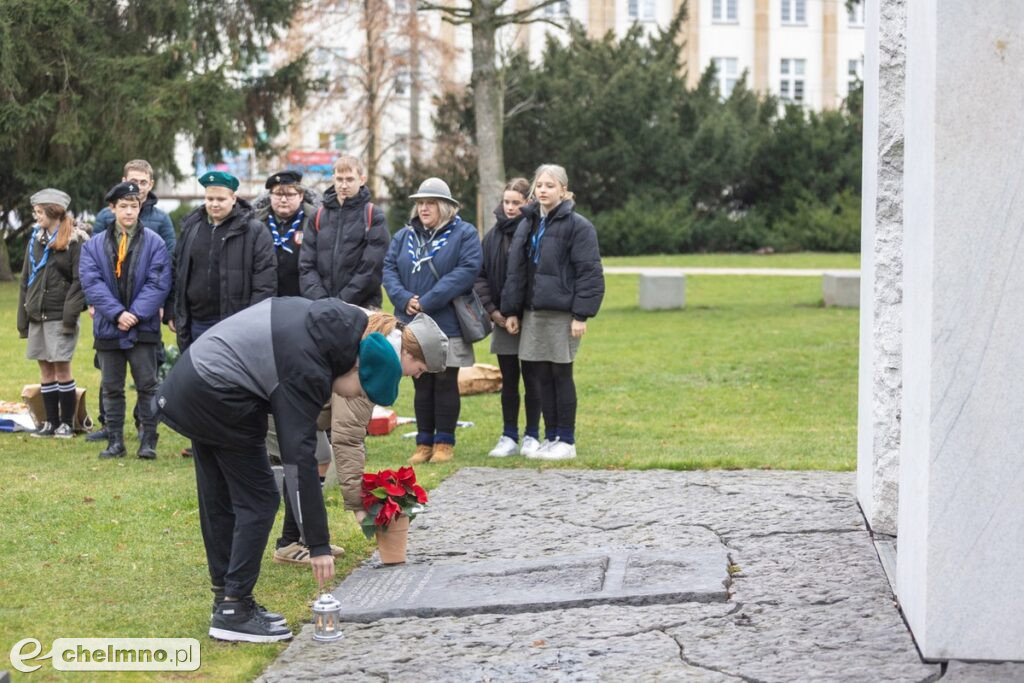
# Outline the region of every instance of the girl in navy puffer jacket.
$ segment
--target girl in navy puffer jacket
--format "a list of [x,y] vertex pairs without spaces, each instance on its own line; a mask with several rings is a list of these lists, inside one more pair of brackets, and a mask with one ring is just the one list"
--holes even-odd
[[527,381],[535,381],[541,399],[547,434],[540,448],[529,457],[555,460],[575,457],[575,424],[577,400],[572,370],[581,339],[587,330],[587,320],[597,314],[604,294],[604,281],[596,232],[592,224],[576,212],[565,169],[556,165],[542,165],[536,170],[531,194],[537,201],[523,208],[523,219],[518,227],[509,253],[508,274],[501,298],[501,313],[506,316],[506,330],[512,334],[520,333],[519,355],[527,371]]

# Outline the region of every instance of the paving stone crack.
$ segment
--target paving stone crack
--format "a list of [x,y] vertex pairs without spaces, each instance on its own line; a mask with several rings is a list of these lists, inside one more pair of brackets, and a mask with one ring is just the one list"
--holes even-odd
[[699,663],[687,657],[685,653],[683,643],[676,637],[663,631],[660,631],[670,638],[676,643],[678,650],[678,655],[681,661],[688,666],[714,672],[726,676],[750,683],[765,683],[764,681],[743,675],[730,672],[724,670],[713,666]]
[[747,538],[764,538],[785,535],[802,535],[825,534],[857,533],[866,531],[862,528],[847,529],[815,529],[793,530],[783,530],[761,533],[752,533],[744,535]]

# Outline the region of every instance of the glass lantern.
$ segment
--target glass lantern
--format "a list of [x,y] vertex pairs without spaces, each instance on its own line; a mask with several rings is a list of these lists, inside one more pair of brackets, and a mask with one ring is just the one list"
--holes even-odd
[[341,607],[341,603],[329,593],[323,593],[313,606],[314,639],[318,641],[327,642],[339,639],[344,636],[339,627]]

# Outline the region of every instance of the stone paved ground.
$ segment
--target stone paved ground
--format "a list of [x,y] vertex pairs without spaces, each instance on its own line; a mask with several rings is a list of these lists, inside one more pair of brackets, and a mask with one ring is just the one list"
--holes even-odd
[[344,640],[328,644],[314,643],[308,624],[260,680],[267,681],[322,680],[452,681],[607,680],[792,681],[796,680],[903,681],[937,680],[940,666],[922,663],[897,609],[853,495],[854,474],[818,472],[711,472],[528,470],[461,469],[431,493],[430,512],[415,519],[410,535],[409,560],[418,563],[470,563],[487,559],[527,559],[615,549],[672,551],[691,546],[725,545],[734,568],[729,602],[631,607],[613,605],[532,613],[388,619],[368,624],[343,624]]

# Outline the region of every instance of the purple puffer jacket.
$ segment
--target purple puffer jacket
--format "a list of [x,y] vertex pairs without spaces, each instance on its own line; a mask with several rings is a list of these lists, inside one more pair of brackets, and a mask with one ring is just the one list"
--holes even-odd
[[[137,247],[129,265],[131,281],[130,303],[126,306],[120,301],[115,273],[107,245],[111,230],[106,230],[93,236],[82,249],[79,266],[79,278],[88,304],[95,307],[93,330],[95,340],[118,340],[119,349],[127,349],[134,346],[140,332],[160,334],[160,309],[164,306],[171,284],[170,260],[164,240],[156,233],[143,227],[142,242]],[[117,319],[125,309],[139,318],[139,323],[124,333],[117,328]]]

